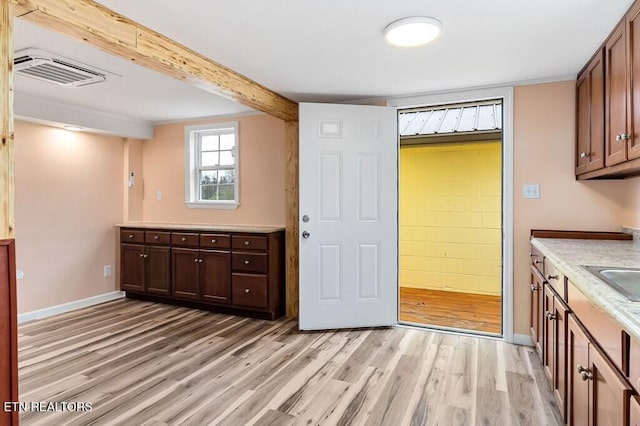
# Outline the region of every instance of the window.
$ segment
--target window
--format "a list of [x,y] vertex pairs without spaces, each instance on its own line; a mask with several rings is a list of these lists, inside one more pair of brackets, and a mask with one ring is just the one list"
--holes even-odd
[[186,202],[187,207],[204,208],[235,208],[239,205],[238,164],[238,122],[196,126],[185,127],[186,162],[185,166],[186,176],[185,182]]

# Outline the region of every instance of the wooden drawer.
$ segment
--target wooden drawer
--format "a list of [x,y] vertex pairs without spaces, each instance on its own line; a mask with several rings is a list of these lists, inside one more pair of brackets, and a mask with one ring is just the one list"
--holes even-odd
[[232,249],[257,250],[267,250],[267,236],[245,235],[232,235]]
[[232,270],[237,271],[263,273],[267,273],[267,253],[233,252],[232,257]]
[[630,384],[634,387],[635,391],[640,394],[640,343],[633,338],[630,339],[629,364],[629,380]]
[[191,247],[199,247],[200,233],[179,233],[173,232],[171,235],[171,241],[174,246]]
[[258,308],[267,308],[268,304],[267,285],[267,275],[243,274],[234,273],[232,276],[232,302],[234,305]]
[[140,244],[144,243],[145,233],[144,231],[140,230],[121,229],[120,233],[121,243],[138,243]]
[[546,281],[557,293],[566,303],[567,300],[567,293],[565,281],[565,278],[547,258],[543,259],[544,269],[544,277]]
[[596,306],[578,289],[569,281],[568,286],[568,305],[578,319],[613,362],[620,371],[624,371],[623,366],[623,341],[625,340],[621,326]]
[[170,245],[171,239],[171,232],[155,231],[145,231],[145,241],[147,244],[162,245]]
[[532,245],[531,244],[529,256],[530,256],[530,261],[531,265],[535,267],[542,275],[543,271],[543,263],[544,257],[540,251]]
[[231,238],[229,234],[200,234],[200,246],[208,248],[230,248],[231,244]]

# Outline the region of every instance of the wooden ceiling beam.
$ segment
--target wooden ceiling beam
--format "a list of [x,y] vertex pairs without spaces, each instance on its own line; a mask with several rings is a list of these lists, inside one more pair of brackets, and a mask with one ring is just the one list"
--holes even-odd
[[91,0],[8,0],[14,4],[14,15],[20,18],[46,28],[85,42],[109,53],[137,63],[152,70],[159,72],[210,92],[286,121],[294,121],[298,119],[298,104],[272,91],[252,80],[150,29]]
[[14,155],[14,110],[13,104],[14,97],[13,92],[13,16],[12,5],[6,0],[0,0],[0,125],[0,239],[14,237]]

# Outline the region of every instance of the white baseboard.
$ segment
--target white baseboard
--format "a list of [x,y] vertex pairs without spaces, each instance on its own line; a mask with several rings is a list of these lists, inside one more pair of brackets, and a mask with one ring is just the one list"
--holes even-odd
[[513,337],[513,343],[517,345],[529,346],[533,346],[533,342],[531,337],[530,335],[514,334]]
[[38,310],[24,313],[18,315],[18,324],[38,319],[41,319],[64,313],[83,308],[119,299],[125,297],[125,291],[115,291],[113,292],[107,293],[79,300]]

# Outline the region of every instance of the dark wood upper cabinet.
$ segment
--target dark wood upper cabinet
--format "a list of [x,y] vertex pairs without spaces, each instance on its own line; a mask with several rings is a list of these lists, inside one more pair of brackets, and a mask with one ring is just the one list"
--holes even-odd
[[615,30],[605,45],[606,61],[606,93],[605,126],[606,133],[605,146],[605,166],[613,166],[626,160],[627,147],[626,140],[630,136],[627,129],[627,56],[625,30],[625,26],[622,22]]
[[604,75],[604,52],[601,48],[583,72],[578,76],[577,87],[577,126],[576,175],[604,168],[604,140],[605,136],[604,127],[605,88]]

